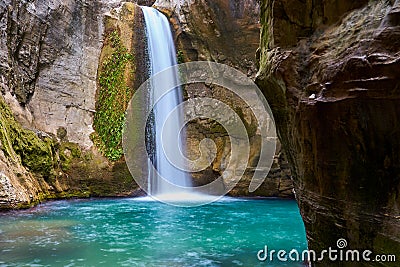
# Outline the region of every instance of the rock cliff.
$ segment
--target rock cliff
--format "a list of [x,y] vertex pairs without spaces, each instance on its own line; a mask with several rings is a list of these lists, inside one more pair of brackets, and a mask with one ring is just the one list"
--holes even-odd
[[[12,208],[31,205],[43,199],[75,196],[106,195],[128,195],[136,186],[123,162],[111,162],[102,156],[93,145],[91,134],[93,130],[93,119],[96,109],[97,74],[104,33],[104,14],[121,5],[119,1],[16,1],[6,0],[0,2],[0,76],[1,102],[4,107],[9,106],[16,120],[3,108],[1,122],[1,147],[2,153],[0,173],[2,178],[0,184],[2,199],[1,208]],[[152,4],[151,1],[140,1],[144,4]]]
[[[346,238],[350,249],[369,249],[378,254],[398,254],[400,250],[400,219],[399,215],[400,163],[399,97],[400,83],[400,1],[305,1],[289,0],[283,1],[263,0],[261,7],[262,37],[259,51],[260,69],[256,80],[266,96],[273,110],[280,137],[291,164],[295,182],[296,195],[305,224],[310,248],[319,251],[335,246],[338,238]],[[339,266],[338,263],[326,262],[315,264],[321,266]],[[357,266],[378,266],[374,263],[363,262]],[[356,266],[348,263],[340,266]]]

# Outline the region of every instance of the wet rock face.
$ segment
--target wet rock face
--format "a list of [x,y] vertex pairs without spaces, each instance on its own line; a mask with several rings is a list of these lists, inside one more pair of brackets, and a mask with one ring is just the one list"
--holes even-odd
[[[99,58],[103,40],[103,15],[113,7],[118,7],[121,2],[108,0],[88,1],[17,1],[5,0],[0,3],[0,81],[2,94],[7,95],[6,100],[16,114],[17,118],[26,126],[56,135],[60,129],[66,129],[66,137],[69,141],[78,143],[87,148],[93,146],[89,136],[93,131],[92,125],[95,106],[96,80]],[[155,1],[138,1],[144,5],[150,5]]]
[[[137,4],[143,6],[152,6],[154,4],[155,0],[135,0],[137,1],[132,1],[130,2],[135,2]],[[130,1],[125,1],[128,2]]]
[[[10,108],[6,104],[2,96],[0,96],[0,210],[26,208],[30,207],[44,200],[53,199],[96,196],[127,196],[137,188],[124,162],[121,161],[111,164],[95,150],[84,150],[77,144],[64,141],[59,142],[44,132],[27,130],[16,121]],[[63,134],[60,132],[60,139]]]
[[[400,45],[399,1],[358,1],[353,4],[343,1],[314,1],[314,16],[305,20],[289,16],[292,1],[266,1],[262,2],[262,38],[259,53],[261,67],[256,80],[267,98],[273,110],[282,143],[288,154],[295,180],[296,195],[306,227],[310,248],[320,251],[329,247],[334,247],[338,238],[346,238],[351,249],[370,249],[375,253],[397,254],[400,250],[399,192],[400,186],[400,133],[399,129]],[[330,262],[324,262],[319,266],[338,266]],[[336,6],[337,13],[331,13],[331,5]],[[361,263],[357,266],[376,266],[368,263]],[[303,6],[308,11],[306,3],[297,3]]]
[[[261,139],[260,124],[265,122],[257,121],[251,109],[257,105],[257,101],[252,102],[255,92],[250,91],[246,92],[249,105],[229,91],[221,87],[212,85],[209,87],[199,84],[185,86],[185,91],[187,95],[186,101],[188,101],[191,108],[188,112],[193,114],[199,114],[210,107],[206,105],[198,104],[197,97],[206,97],[219,100],[229,106],[241,119],[247,131],[249,143],[249,158],[244,158],[247,152],[246,146],[237,146],[234,154],[232,153],[232,142],[245,143],[241,140],[238,140],[228,134],[224,127],[216,121],[209,119],[199,118],[188,123],[186,128],[187,138],[186,148],[189,158],[196,161],[195,169],[205,169],[202,171],[192,173],[193,181],[196,186],[207,184],[222,176],[225,185],[229,183],[234,170],[229,167],[234,155],[244,155],[238,159],[241,162],[247,162],[247,166],[241,179],[235,188],[228,193],[232,196],[259,196],[293,198],[293,183],[287,160],[284,153],[279,145],[273,162],[271,170],[264,182],[255,192],[249,192],[249,186],[257,166],[260,155],[262,138]],[[211,139],[214,143],[216,149],[214,153],[214,146],[210,143],[206,143],[209,145],[200,146],[200,142],[206,138]],[[226,120],[221,123],[229,124],[231,115],[227,113],[219,116]],[[221,189],[217,185],[215,193]]]

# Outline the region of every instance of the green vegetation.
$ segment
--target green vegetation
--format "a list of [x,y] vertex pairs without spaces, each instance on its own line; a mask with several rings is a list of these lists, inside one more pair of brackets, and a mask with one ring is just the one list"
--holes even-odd
[[10,109],[0,96],[0,148],[5,154],[8,157],[15,162],[21,162],[24,167],[37,174],[41,175],[47,180],[54,177],[54,171],[56,164],[54,161],[54,149],[53,140],[48,137],[41,139],[33,132],[23,128],[16,122]]
[[82,152],[78,144],[67,142],[65,143],[61,143],[59,150],[60,165],[62,170],[65,172],[69,171],[72,163],[73,159],[81,159],[82,157]]
[[178,50],[177,53],[177,63],[180,64],[185,63],[183,51],[182,50]]
[[[0,205],[0,210],[29,208],[47,199],[60,199],[80,197],[126,195],[135,185],[126,164],[120,162],[110,165],[104,161],[104,157],[91,151],[83,151],[78,144],[66,141],[58,143],[54,138],[43,133],[39,134],[24,128],[16,121],[11,110],[0,94],[0,149],[11,166],[24,166],[37,183],[26,180],[22,173],[15,173],[21,185],[28,190],[34,189],[30,200],[24,201],[18,199],[14,202]],[[66,129],[60,136],[66,136]]]
[[94,128],[96,132],[92,137],[93,141],[102,153],[111,161],[117,161],[123,156],[122,139],[122,135],[125,122],[125,111],[133,93],[131,88],[127,84],[127,78],[130,74],[128,70],[129,63],[133,63],[134,57],[122,43],[120,36],[117,30],[113,30],[106,39],[106,45],[110,46],[111,55],[105,58],[101,64],[98,77],[99,87],[96,104],[96,113],[94,117]]

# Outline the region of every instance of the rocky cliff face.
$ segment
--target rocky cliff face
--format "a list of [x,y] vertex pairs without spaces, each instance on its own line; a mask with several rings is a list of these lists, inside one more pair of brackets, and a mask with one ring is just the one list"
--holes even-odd
[[89,133],[93,131],[91,124],[91,119],[94,108],[94,99],[86,96],[94,95],[99,52],[102,42],[102,19],[100,15],[106,4],[98,1],[83,2],[77,1],[53,1],[45,3],[38,1],[27,3],[20,1],[3,1],[2,6],[3,15],[1,21],[2,34],[1,43],[2,81],[3,93],[11,94],[18,102],[7,96],[8,102],[13,106],[21,105],[21,112],[16,116],[24,118],[24,125],[57,135],[57,131],[63,131],[70,142],[77,142],[89,148],[92,144],[89,138]]
[[254,54],[259,42],[259,28],[260,30],[259,18],[260,12],[259,1],[255,0],[242,0],[238,1],[226,0],[209,1],[201,0],[184,1],[174,0],[176,1],[157,0],[154,4],[154,6],[165,13],[170,19],[176,34],[178,49],[182,51],[182,56],[188,61],[203,60],[208,60],[227,64],[241,70],[250,76],[255,74],[256,69],[255,64]]
[[[370,249],[375,253],[398,254],[400,250],[399,190],[400,186],[400,134],[398,120],[400,113],[399,105],[400,73],[400,1],[394,1],[283,1],[263,0],[262,5],[262,32],[261,47],[259,51],[260,65],[257,81],[272,107],[281,139],[291,164],[294,177],[296,194],[305,224],[310,248],[318,251],[335,246],[338,238],[346,238],[351,249]],[[338,266],[337,263],[326,262],[315,264],[321,266]],[[356,266],[376,266],[376,263],[363,262]]]
[[[154,6],[163,12],[169,17],[176,36],[177,54],[181,62],[209,60],[225,64],[240,70],[252,78],[256,75],[255,52],[259,46],[260,16],[260,8],[259,1],[253,0],[227,1],[229,0],[207,1],[200,0],[194,1],[171,1],[157,0]],[[250,194],[248,188],[251,179],[260,153],[260,133],[257,129],[258,125],[248,106],[241,100],[225,89],[213,86],[189,85],[185,89],[185,96],[188,100],[198,97],[208,97],[222,101],[236,110],[247,126],[251,147],[248,167],[243,178],[235,189],[229,194],[238,196],[253,195],[291,197],[293,186],[287,161],[284,154],[280,149],[277,153],[272,170],[263,185],[255,193]],[[204,171],[193,174],[194,181],[198,185],[207,183],[215,179],[222,174],[231,154],[229,136],[214,120],[199,120],[190,122],[187,129],[188,141],[188,154],[194,157],[200,156],[198,148],[201,139],[210,138],[215,142],[217,149],[216,157],[210,166]],[[209,155],[213,154],[210,146]]]
[[[93,144],[89,137],[93,130],[93,115],[95,111],[95,100],[97,71],[99,63],[100,54],[103,43],[104,23],[104,14],[121,5],[119,1],[104,0],[94,1],[32,1],[28,2],[7,0],[0,3],[1,11],[0,27],[1,31],[0,47],[1,77],[0,83],[5,100],[12,108],[16,116],[26,127],[34,128],[56,135],[61,132],[71,142],[78,143],[86,148],[90,148]],[[155,1],[139,1],[140,4],[151,4]]]
[[[120,1],[16,1],[6,0],[0,2],[0,80],[1,98],[11,109],[18,123],[10,118],[1,118],[2,132],[1,149],[4,153],[2,160],[0,191],[5,202],[1,207],[14,207],[28,205],[44,198],[53,197],[102,195],[127,195],[135,186],[123,162],[111,163],[99,154],[90,137],[93,130],[93,119],[96,107],[97,72],[103,40],[104,26],[104,14],[120,5]],[[45,173],[40,168],[31,168],[42,163],[47,169]],[[152,4],[151,1],[140,1],[144,4]],[[12,192],[17,192],[17,197],[13,196]],[[17,131],[25,134],[13,134]],[[10,147],[4,147],[8,142]],[[27,135],[30,139],[26,142]]]

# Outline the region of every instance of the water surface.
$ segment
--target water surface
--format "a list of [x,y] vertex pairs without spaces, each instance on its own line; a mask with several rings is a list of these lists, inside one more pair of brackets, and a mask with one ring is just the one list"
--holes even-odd
[[82,200],[53,202],[44,204],[30,210],[0,214],[0,266],[158,266],[302,266],[302,263],[275,263],[259,262],[256,253],[267,245],[270,249],[302,250],[307,248],[304,228],[297,205],[294,201],[284,200],[250,200],[225,198],[220,201],[205,206],[189,208],[176,207],[148,200],[128,199]]

